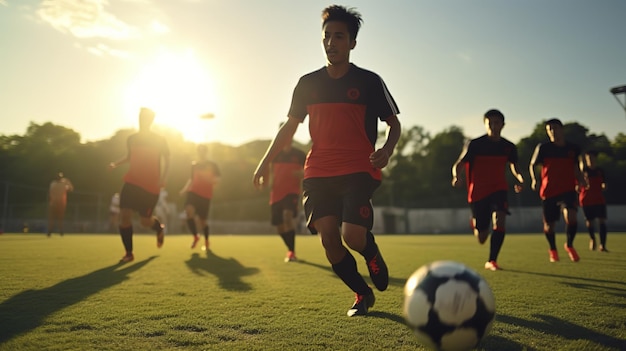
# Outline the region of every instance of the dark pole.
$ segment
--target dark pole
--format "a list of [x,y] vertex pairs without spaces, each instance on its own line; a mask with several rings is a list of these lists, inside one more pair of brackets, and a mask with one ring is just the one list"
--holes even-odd
[[[622,107],[626,114],[626,85],[622,86],[615,87],[610,89],[610,91]],[[624,93],[625,97],[624,102],[621,101],[617,96]]]

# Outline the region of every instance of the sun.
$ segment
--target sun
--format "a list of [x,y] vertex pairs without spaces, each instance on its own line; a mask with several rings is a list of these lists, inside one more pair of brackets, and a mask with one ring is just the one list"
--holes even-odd
[[128,110],[135,111],[141,106],[149,107],[156,112],[155,124],[175,129],[181,133],[185,139],[195,142],[201,142],[209,140],[209,121],[217,111],[216,101],[212,79],[196,58],[191,49],[181,53],[170,52],[164,51],[147,63],[129,87],[126,95]]

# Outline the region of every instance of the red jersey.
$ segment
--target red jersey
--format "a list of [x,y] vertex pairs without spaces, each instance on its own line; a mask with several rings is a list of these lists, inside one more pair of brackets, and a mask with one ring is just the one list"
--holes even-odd
[[160,194],[161,160],[162,157],[169,157],[169,151],[167,143],[164,138],[151,132],[141,132],[129,136],[127,143],[130,167],[124,178],[124,182],[135,185],[153,194]]
[[192,163],[191,172],[191,183],[188,190],[204,198],[211,199],[213,195],[214,180],[221,175],[217,165],[213,162],[206,160],[204,161]]
[[281,200],[290,194],[300,194],[301,190],[301,178],[298,173],[302,172],[305,162],[306,156],[304,152],[296,148],[292,148],[288,151],[282,150],[274,159],[272,162],[272,186],[270,194],[270,204],[273,204]]
[[465,162],[466,169],[468,193],[468,202],[470,203],[478,201],[497,191],[508,190],[508,184],[506,180],[505,171],[507,163],[516,163],[518,159],[517,147],[511,142],[504,138],[501,138],[497,141],[493,141],[486,135],[469,141],[466,152],[461,161]]
[[578,159],[580,154],[580,150],[578,146],[568,142],[563,146],[559,146],[551,142],[547,142],[538,145],[538,150],[533,164],[542,164],[540,196],[543,199],[556,196],[565,193],[575,191],[577,181],[575,170],[578,166]]
[[580,187],[579,199],[581,206],[588,206],[606,204],[605,198],[603,194],[603,190],[602,185],[605,181],[605,177],[604,172],[601,168],[592,169],[586,166],[583,169],[583,171],[587,176],[589,188]]
[[369,173],[374,179],[381,180],[381,170],[370,165],[369,156],[373,152],[377,136],[377,126],[379,119],[383,121],[399,113],[395,102],[381,78],[376,74],[351,64],[350,68],[344,76],[334,79],[329,76],[325,67],[301,77],[294,90],[290,109],[288,115],[302,121],[309,115],[309,130],[312,142],[312,147],[306,159],[304,178],[325,177],[365,172]]

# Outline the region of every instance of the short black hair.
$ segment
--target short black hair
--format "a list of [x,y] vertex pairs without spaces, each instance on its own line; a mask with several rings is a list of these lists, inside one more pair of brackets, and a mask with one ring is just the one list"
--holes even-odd
[[501,111],[500,111],[496,109],[489,109],[484,115],[483,121],[484,119],[493,118],[500,118],[503,123],[504,123],[505,118]]
[[337,21],[345,23],[347,25],[348,31],[352,40],[356,40],[359,30],[363,21],[360,13],[353,8],[347,8],[343,6],[337,5],[332,5],[325,8],[322,12],[322,28],[328,21]]
[[552,125],[558,125],[562,127],[563,125],[563,123],[559,120],[561,119],[554,118],[547,120],[544,124],[545,126]]

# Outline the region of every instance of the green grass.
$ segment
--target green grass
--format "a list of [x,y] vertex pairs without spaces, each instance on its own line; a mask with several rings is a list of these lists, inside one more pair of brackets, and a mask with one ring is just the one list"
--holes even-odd
[[[390,268],[390,288],[378,294],[376,304],[367,317],[348,318],[345,314],[353,301],[353,295],[332,272],[316,236],[297,236],[298,255],[304,262],[287,264],[282,261],[285,251],[279,236],[240,236],[218,235],[212,237],[212,255],[189,249],[191,235],[168,236],[163,249],[157,249],[152,235],[135,235],[135,262],[123,265],[116,264],[124,252],[118,235],[73,235],[46,237],[40,234],[0,234],[0,350],[418,350],[422,349],[402,318],[403,288],[406,278],[420,266],[433,260],[450,259],[465,263],[485,277],[497,298],[497,317],[491,333],[480,345],[480,350],[626,350],[626,234],[609,233],[609,253],[587,251],[587,236],[580,232],[576,242],[582,261],[572,264],[561,248],[561,262],[549,264],[545,239],[540,234],[507,236],[499,261],[505,270],[493,273],[482,269],[489,247],[478,245],[472,235],[378,236],[377,240]],[[358,258],[360,272],[367,275],[365,264]],[[561,246],[565,234],[557,234]]]

